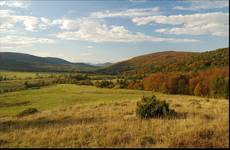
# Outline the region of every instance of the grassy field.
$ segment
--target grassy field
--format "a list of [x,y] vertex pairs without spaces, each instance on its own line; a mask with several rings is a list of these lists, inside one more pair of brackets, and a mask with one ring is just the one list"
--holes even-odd
[[[51,76],[56,77],[60,75],[66,75],[70,73],[59,73],[43,72],[28,72],[12,71],[8,71],[0,70],[0,76],[2,76],[6,77],[10,79],[27,79],[42,78],[46,78]],[[88,76],[93,80],[111,79],[115,79],[116,77],[117,76],[109,75],[101,75],[89,74]]]
[[36,72],[27,72],[11,71],[4,71],[0,70],[0,76],[4,76],[11,79],[30,79],[42,77],[46,78],[47,77],[52,75],[55,76],[60,74],[56,73],[52,73]]
[[[47,87],[44,87],[39,90],[32,89],[23,91],[13,92],[5,94],[0,95],[0,117],[9,116],[15,116],[19,112],[29,107],[35,107],[40,110],[50,109],[54,107],[63,107],[69,105],[80,104],[84,104],[88,105],[90,104],[103,102],[104,103],[108,103],[137,100],[143,95],[151,95],[151,92],[144,91],[130,90],[123,90],[119,89],[115,90],[107,89],[100,89],[93,86],[79,86],[72,84],[65,84],[61,85]],[[8,104],[11,107],[3,107]],[[25,105],[21,105],[21,103],[26,103]]]
[[[5,92],[3,91],[7,91],[9,92],[14,91],[25,90],[25,82],[27,81],[34,82],[42,80],[50,81],[52,76],[53,77],[60,75],[56,73],[48,73],[36,72],[38,73],[32,72],[24,72],[10,71],[6,71],[0,70],[0,94],[3,93]],[[1,82],[1,78],[3,78],[2,80]]]
[[[40,89],[29,90],[0,94],[0,147],[225,147],[229,147],[229,129],[228,118],[229,102],[225,99],[210,99],[192,96],[172,95],[168,95],[157,93],[153,93],[161,100],[165,100],[170,103],[170,107],[176,110],[180,114],[177,118],[171,119],[165,119],[161,118],[155,119],[141,119],[135,116],[136,102],[140,100],[143,95],[148,96],[152,95],[152,92],[134,90],[112,89],[100,89],[92,86],[83,86],[63,84],[59,85],[44,87]],[[35,114],[23,117],[15,117],[19,112],[30,107],[37,108],[40,112]]]
[[[63,78],[61,79],[68,77],[69,74],[70,76],[70,73],[65,73],[39,72],[26,72],[12,71],[8,71],[0,70],[0,94],[2,93],[16,91],[24,90],[28,89],[25,86],[25,82],[30,82],[30,83],[42,81],[47,82],[54,81],[60,78]],[[115,81],[116,76],[108,75],[104,75],[86,74],[91,79],[92,83],[95,83],[96,81],[100,81],[104,79],[113,80],[115,83],[116,79]],[[85,74],[77,73],[79,75],[86,75]]]

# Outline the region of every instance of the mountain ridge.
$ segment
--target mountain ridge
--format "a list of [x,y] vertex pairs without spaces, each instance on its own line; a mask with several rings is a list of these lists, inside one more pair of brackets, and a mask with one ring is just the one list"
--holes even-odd
[[0,69],[6,70],[21,71],[42,71],[46,72],[50,71],[59,72],[80,71],[83,71],[94,70],[98,67],[83,63],[73,63],[60,58],[52,57],[42,57],[36,56],[29,54],[22,53],[8,52],[0,52]]
[[52,57],[42,57],[36,56],[29,54],[10,52],[0,52],[0,69],[4,70],[23,71],[28,71],[61,72],[71,72],[75,71],[84,72],[94,72],[100,74],[130,74],[149,74],[157,72],[163,72],[180,71],[184,72],[189,71],[194,71],[201,70],[206,68],[215,67],[219,67],[229,65],[229,47],[225,48],[221,48],[214,50],[202,52],[173,51],[165,51],[147,54],[142,55],[138,56],[122,61],[115,63],[105,63],[97,65],[93,64],[81,63],[76,63],[70,62],[60,58]]

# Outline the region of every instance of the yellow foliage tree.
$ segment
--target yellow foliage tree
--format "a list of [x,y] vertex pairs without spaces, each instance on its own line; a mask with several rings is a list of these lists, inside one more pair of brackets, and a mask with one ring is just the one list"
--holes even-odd
[[200,81],[196,86],[194,90],[194,95],[198,96],[202,96],[203,95],[202,90],[202,83]]

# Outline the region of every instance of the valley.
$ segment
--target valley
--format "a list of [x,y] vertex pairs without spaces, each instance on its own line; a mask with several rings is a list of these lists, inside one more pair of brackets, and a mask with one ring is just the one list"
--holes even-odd
[[0,148],[100,148],[182,148],[186,149],[193,148],[229,148],[229,0],[105,0],[0,0]]
[[[136,57],[126,62],[120,62],[97,68],[77,70],[65,71],[51,71],[40,64],[43,68],[41,70],[37,68],[37,63],[31,63],[25,59],[21,59],[26,65],[21,64],[15,65],[7,64],[16,68],[0,71],[0,147],[20,148],[39,147],[96,147],[100,148],[107,147],[115,147],[122,148],[135,147],[182,148],[191,147],[198,148],[205,147],[226,148],[229,144],[229,139],[228,111],[229,107],[228,94],[228,80],[229,72],[228,61],[225,59],[229,57],[228,48],[200,54],[196,53],[169,52],[152,54],[145,56]],[[138,102],[144,97],[150,97],[154,94],[159,101],[164,101],[178,114],[172,118],[156,117],[158,118],[139,118],[136,111]],[[62,69],[64,60],[61,61],[55,58],[55,68]],[[126,67],[124,63],[133,66],[132,70],[127,70],[121,67]],[[5,58],[0,60],[1,66],[9,60]],[[183,67],[177,67],[184,63],[187,64]],[[193,67],[193,71],[186,71],[192,69],[187,66]],[[149,69],[157,67],[162,69]],[[116,71],[111,74],[110,70]],[[176,69],[171,69],[173,65]],[[169,71],[164,69],[169,67]],[[20,59],[16,59],[20,63]],[[196,60],[194,64],[192,60]]]

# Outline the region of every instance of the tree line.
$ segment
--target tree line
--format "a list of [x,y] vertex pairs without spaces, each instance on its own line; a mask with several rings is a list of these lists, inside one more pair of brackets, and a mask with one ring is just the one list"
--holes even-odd
[[221,97],[228,98],[229,82],[229,67],[224,67],[220,68],[214,68],[203,71],[197,72],[179,73],[181,72],[159,73],[155,73],[143,79],[143,86],[144,90],[149,90],[166,93],[171,94],[186,94],[200,96],[209,96],[217,98],[217,97]]

